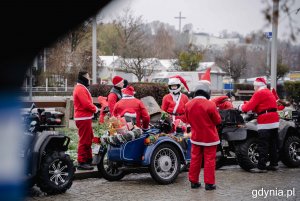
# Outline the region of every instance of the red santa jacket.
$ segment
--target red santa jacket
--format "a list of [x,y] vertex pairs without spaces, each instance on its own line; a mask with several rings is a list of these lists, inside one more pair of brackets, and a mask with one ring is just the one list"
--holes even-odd
[[221,97],[216,97],[210,100],[214,102],[219,110],[222,110],[233,109],[233,105],[232,104],[227,96],[219,96]]
[[257,128],[260,129],[269,129],[278,128],[279,126],[279,116],[277,112],[277,107],[276,100],[274,96],[270,90],[266,88],[260,88],[259,90],[255,92],[249,101],[239,106],[239,109],[244,112],[252,111],[258,114],[257,123],[258,123]]
[[150,117],[146,108],[141,100],[137,99],[132,96],[126,96],[116,103],[114,108],[113,115],[114,116],[120,116],[122,117],[126,113],[136,114],[136,125],[139,127],[141,127],[141,119],[143,124],[142,128],[146,129],[149,127]]
[[[166,112],[172,115],[173,117],[173,122],[175,119],[179,119],[183,121],[184,122],[186,122],[185,115],[185,104],[189,101],[188,97],[184,94],[180,93],[180,95],[178,97],[177,101],[175,100],[176,96],[172,95],[174,94],[169,93],[163,97],[161,109]],[[178,100],[178,105],[177,103]]]
[[74,120],[84,120],[91,119],[93,118],[93,114],[97,112],[99,110],[98,109],[93,103],[93,101],[90,93],[88,89],[83,85],[78,83],[75,87],[73,92],[74,106]]
[[187,122],[191,125],[191,130],[192,134],[191,137],[191,141],[193,144],[205,146],[211,146],[219,144],[220,142],[216,126],[221,123],[221,118],[219,113],[217,110],[215,103],[206,99],[206,98],[202,96],[198,96],[185,105],[185,114]]

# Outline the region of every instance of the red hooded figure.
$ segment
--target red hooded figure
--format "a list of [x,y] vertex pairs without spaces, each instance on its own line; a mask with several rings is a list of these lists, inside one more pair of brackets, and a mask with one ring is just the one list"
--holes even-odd
[[[255,91],[251,99],[246,103],[239,106],[237,108],[243,112],[253,111],[258,115],[257,119],[258,141],[258,150],[259,154],[257,167],[250,171],[259,173],[266,172],[268,168],[271,170],[278,166],[278,160],[277,145],[279,121],[279,116],[277,112],[277,107],[276,98],[272,92],[267,88],[267,84],[265,79],[259,76],[254,82],[254,89]],[[270,160],[270,164],[267,168],[266,164],[269,158]]]
[[204,174],[205,190],[213,190],[216,188],[215,183],[215,178],[216,154],[217,146],[220,142],[216,126],[221,123],[221,118],[216,106],[213,102],[209,100],[210,96],[210,85],[206,82],[200,82],[198,86],[196,86],[195,91],[195,96],[190,102],[186,104],[185,109],[186,121],[190,124],[192,133],[191,138],[192,147],[191,150],[191,160],[189,172],[189,180],[191,183],[191,188],[196,188],[200,187],[199,178],[201,167],[202,162],[204,159]]
[[89,81],[90,79],[88,73],[84,71],[80,71],[78,77],[78,82],[74,89],[73,93],[74,105],[74,118],[76,125],[78,129],[79,140],[78,145],[78,169],[89,170],[94,168],[90,164],[92,161],[92,150],[91,148],[93,136],[92,123],[92,119],[94,115],[99,109],[94,105],[90,92],[87,88],[89,85]]
[[[142,101],[134,97],[134,93],[135,93],[133,86],[129,86],[122,90],[122,92],[123,96],[121,100],[116,103],[114,108],[113,115],[114,116],[119,117],[117,116],[123,117],[124,115],[134,117],[136,118],[136,126],[141,127],[144,129],[148,129],[150,120],[150,117],[147,110]],[[142,125],[141,123],[142,120]]]
[[163,97],[161,109],[171,115],[172,117],[173,122],[177,119],[179,119],[186,123],[184,109],[185,105],[189,100],[187,96],[179,91],[181,91],[181,85],[182,83],[189,92],[189,89],[185,81],[181,76],[177,75],[169,78],[168,86],[169,88],[170,93],[166,95]]
[[114,109],[115,104],[122,98],[122,93],[121,91],[124,85],[124,79],[122,77],[118,76],[114,76],[112,80],[113,85],[114,85],[109,94],[107,98],[109,110],[111,114],[112,113]]

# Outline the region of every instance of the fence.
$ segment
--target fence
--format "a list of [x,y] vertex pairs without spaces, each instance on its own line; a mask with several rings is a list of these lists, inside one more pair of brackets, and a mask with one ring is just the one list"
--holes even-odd
[[[73,92],[74,87],[32,87],[32,92]],[[24,92],[29,92],[30,88],[28,87],[23,87],[22,90]]]
[[[22,104],[23,108],[30,108],[33,102],[38,108],[55,108],[56,110],[64,113],[63,121],[65,126],[68,127],[69,127],[69,120],[74,118],[74,106],[73,101],[71,98],[67,98],[64,100],[59,100],[55,101],[51,100],[45,100],[27,101],[22,101],[23,105]],[[93,97],[93,103],[98,106],[99,106],[99,103],[97,98]]]

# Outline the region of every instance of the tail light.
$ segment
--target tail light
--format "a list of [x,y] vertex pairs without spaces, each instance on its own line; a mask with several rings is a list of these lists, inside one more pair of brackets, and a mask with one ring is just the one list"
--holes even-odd
[[61,124],[61,119],[55,119],[55,121],[57,124]]

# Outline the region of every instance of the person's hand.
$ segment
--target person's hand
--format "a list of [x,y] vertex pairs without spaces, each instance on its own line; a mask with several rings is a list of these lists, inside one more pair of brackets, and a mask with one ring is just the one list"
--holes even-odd
[[237,106],[237,110],[241,111],[242,112],[243,112],[242,108],[243,104],[241,104]]
[[96,109],[95,113],[96,115],[99,111],[99,108],[96,106],[95,105]]

